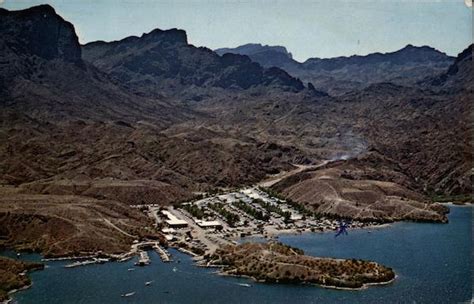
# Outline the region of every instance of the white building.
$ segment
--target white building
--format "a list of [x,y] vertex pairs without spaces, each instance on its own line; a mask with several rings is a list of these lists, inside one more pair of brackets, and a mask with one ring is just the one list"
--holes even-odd
[[210,221],[205,221],[197,220],[196,223],[199,227],[204,228],[221,228],[223,227],[221,223],[220,222],[216,220]]
[[163,210],[162,213],[163,214],[169,219],[164,221],[170,226],[168,227],[175,228],[183,228],[188,226],[188,223],[185,221],[178,218],[170,212],[166,210]]

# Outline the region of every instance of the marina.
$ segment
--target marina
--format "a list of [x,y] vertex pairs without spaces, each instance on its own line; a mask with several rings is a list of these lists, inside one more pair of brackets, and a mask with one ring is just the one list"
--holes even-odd
[[[153,250],[148,251],[151,263],[148,267],[137,267],[135,271],[126,271],[134,266],[134,261],[112,262],[68,269],[64,268],[68,261],[49,261],[45,270],[31,273],[33,287],[13,294],[14,300],[21,304],[39,303],[102,303],[107,304],[126,303],[130,300],[145,304],[158,302],[169,303],[289,303],[289,301],[335,303],[380,303],[381,297],[388,303],[446,303],[443,299],[450,298],[452,303],[465,302],[471,298],[470,274],[470,264],[471,218],[472,207],[451,207],[448,224],[413,223],[409,222],[396,223],[386,227],[372,229],[372,234],[363,229],[349,230],[349,235],[342,238],[334,238],[333,232],[321,233],[287,234],[278,237],[281,242],[303,249],[306,254],[317,256],[333,256],[337,258],[358,258],[372,260],[389,265],[397,272],[398,276],[393,283],[386,286],[357,291],[334,290],[305,285],[291,285],[259,284],[244,278],[218,276],[212,268],[196,267],[195,262],[190,256],[175,249],[168,249],[175,260],[168,263],[162,263],[159,254]],[[41,260],[37,255],[22,254],[21,259]],[[119,295],[134,292],[133,296],[126,298]],[[426,252],[432,252],[432,259],[426,259]],[[266,239],[245,238],[241,241],[253,240],[253,241]],[[250,289],[239,284],[250,284]],[[154,281],[148,287],[145,282]]]
[[[318,214],[275,196],[265,188],[255,186],[221,193],[214,195],[204,194],[204,198],[184,203],[171,207],[162,207],[155,205],[137,205],[133,207],[141,210],[156,222],[156,227],[160,228],[169,246],[195,257],[211,254],[219,247],[230,244],[236,244],[241,237],[250,236],[259,236],[269,239],[277,239],[279,235],[293,233],[333,231],[339,226],[339,220]],[[350,225],[351,229],[377,226],[381,223],[352,221]],[[170,257],[156,244],[158,252],[164,261],[168,261]]]

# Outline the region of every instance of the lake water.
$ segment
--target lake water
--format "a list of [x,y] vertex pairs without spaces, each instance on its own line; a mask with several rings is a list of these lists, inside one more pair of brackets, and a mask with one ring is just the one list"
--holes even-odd
[[[385,228],[372,229],[370,233],[366,230],[349,230],[349,235],[335,238],[333,233],[321,233],[281,236],[280,241],[302,249],[310,255],[346,258],[358,258],[372,260],[392,267],[398,276],[394,283],[384,286],[376,286],[360,291],[345,291],[328,289],[307,285],[277,285],[256,283],[248,279],[217,276],[214,269],[197,268],[189,257],[175,250],[171,250],[175,262],[166,264],[161,262],[159,256],[154,252],[149,252],[152,262],[151,266],[140,268],[133,266],[134,260],[123,263],[110,263],[67,269],[63,267],[68,262],[48,262],[45,270],[31,273],[33,287],[15,294],[13,300],[20,304],[37,303],[192,303],[457,303],[470,301],[472,296],[472,256],[471,247],[472,225],[471,207],[452,207],[449,217],[450,224],[397,223]],[[23,259],[38,260],[38,255],[23,255]],[[137,293],[131,297],[123,298],[119,295],[133,291]],[[252,284],[251,288],[243,287],[238,283]],[[145,286],[145,281],[154,281],[150,286]],[[136,268],[129,272],[127,268]]]

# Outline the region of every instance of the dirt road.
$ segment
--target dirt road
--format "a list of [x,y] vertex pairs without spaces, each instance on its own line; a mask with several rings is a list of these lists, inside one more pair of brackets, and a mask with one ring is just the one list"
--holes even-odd
[[323,166],[330,162],[329,160],[326,160],[321,163],[317,165],[295,165],[297,168],[293,170],[285,172],[282,172],[276,175],[262,181],[257,184],[257,185],[261,187],[268,188],[272,186],[277,183],[283,179],[301,172],[308,169],[315,169]]

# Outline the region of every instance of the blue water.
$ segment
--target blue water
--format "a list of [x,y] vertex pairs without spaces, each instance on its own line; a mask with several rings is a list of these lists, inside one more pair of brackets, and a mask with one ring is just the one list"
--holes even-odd
[[[322,233],[281,236],[279,241],[304,249],[307,254],[321,256],[348,258],[359,258],[377,261],[393,268],[398,276],[394,283],[384,286],[376,286],[360,291],[345,291],[328,289],[307,285],[277,285],[256,283],[248,279],[217,276],[215,270],[195,267],[188,256],[173,250],[171,252],[175,259],[182,263],[162,263],[156,253],[150,252],[152,265],[128,272],[127,268],[134,268],[134,260],[124,263],[109,263],[69,269],[64,268],[65,262],[48,262],[45,271],[32,272],[33,287],[14,295],[14,300],[21,304],[34,303],[193,303],[457,303],[469,301],[472,296],[472,257],[471,246],[472,224],[471,207],[451,207],[450,224],[397,223],[386,228],[372,229],[371,234],[366,230],[351,230],[348,235],[335,239],[332,233]],[[120,298],[120,294],[136,291],[134,296],[127,298]],[[38,260],[38,255],[25,255],[23,259]],[[242,287],[237,283],[250,283],[252,288]],[[145,281],[154,281],[151,286],[144,286]]]

